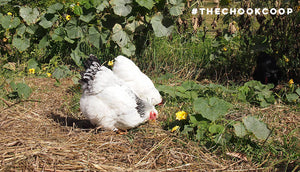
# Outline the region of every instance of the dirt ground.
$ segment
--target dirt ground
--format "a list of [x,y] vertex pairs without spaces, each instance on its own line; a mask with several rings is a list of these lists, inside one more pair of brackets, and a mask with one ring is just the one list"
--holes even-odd
[[113,132],[98,130],[87,121],[80,113],[72,114],[68,107],[70,105],[73,94],[69,89],[74,85],[71,79],[63,79],[59,87],[54,86],[56,80],[45,78],[26,78],[26,82],[34,89],[29,101],[27,101],[15,104],[5,100],[6,106],[0,110],[0,171],[100,171],[222,171],[226,170],[241,171],[275,171],[274,169],[260,168],[255,164],[236,159],[229,160],[213,154],[203,148],[198,146],[196,142],[189,141],[163,129],[161,125],[162,121],[166,119],[162,113],[157,123],[147,123],[129,131],[127,135],[118,135]]

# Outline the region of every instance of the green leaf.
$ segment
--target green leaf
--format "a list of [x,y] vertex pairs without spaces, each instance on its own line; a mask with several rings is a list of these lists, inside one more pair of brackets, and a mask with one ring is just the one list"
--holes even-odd
[[300,88],[297,88],[295,92],[300,96]]
[[45,48],[48,46],[49,46],[49,40],[48,35],[45,35],[40,41],[38,45],[39,50],[40,49]]
[[136,47],[135,46],[135,45],[130,42],[126,45],[127,46],[121,47],[121,49],[122,53],[127,56],[131,56],[135,54]]
[[224,132],[224,127],[221,125],[214,124],[215,125],[211,125],[209,128],[209,132],[213,134],[219,134]]
[[38,67],[38,63],[34,58],[30,58],[32,59],[28,60],[27,65],[28,63],[27,67],[28,69],[32,69],[32,68],[36,70],[40,67]]
[[175,87],[163,85],[158,85],[157,88],[159,91],[169,95],[170,96],[174,98],[176,97],[175,93],[176,89]]
[[[107,7],[109,7],[109,2],[106,0],[102,1],[104,2],[100,2],[102,3],[98,5],[96,9],[97,11],[97,13],[99,13],[105,9]],[[96,6],[95,4],[94,6]]]
[[237,136],[241,138],[245,136],[247,133],[247,132],[244,125],[240,122],[236,122],[233,126],[234,127],[234,131],[236,135]]
[[124,30],[123,32],[122,26],[119,24],[115,24],[113,28],[112,40],[115,42],[120,46],[118,47],[123,47],[129,43],[130,41],[130,39],[128,35]]
[[177,5],[182,3],[182,0],[170,0],[169,2],[173,5]]
[[67,66],[60,66],[56,68],[55,67],[54,73],[53,71],[52,77],[58,80],[62,78],[64,78],[70,74],[71,73]]
[[0,6],[7,4],[9,2],[11,2],[11,0],[1,0],[0,2]]
[[139,5],[148,9],[149,10],[151,10],[153,7],[155,3],[153,0],[136,0],[136,1]]
[[27,99],[30,95],[32,92],[31,88],[26,84],[24,83],[19,83],[15,86],[17,87],[16,89],[19,97],[22,98]]
[[163,15],[159,13],[158,13],[152,17],[151,21],[152,27],[154,31],[156,37],[158,37],[169,36],[173,30],[174,26],[169,26],[168,28],[164,26],[162,22],[163,20]]
[[179,3],[181,4],[175,5],[174,6],[169,9],[171,10],[169,10],[171,15],[174,16],[178,16],[182,14],[183,14],[184,6],[185,6],[184,3]]
[[74,18],[72,18],[67,24],[65,28],[66,32],[67,32],[67,36],[71,39],[75,39],[83,37],[83,32],[81,28],[82,27],[77,26],[77,20]]
[[59,3],[55,3],[57,4],[54,4],[48,7],[47,12],[48,13],[49,13],[53,14],[62,9],[63,9],[63,4]]
[[242,119],[242,120],[245,126],[245,127],[248,131],[253,133],[256,137],[257,138],[263,140],[267,139],[270,133],[270,131],[267,127],[265,123],[260,121],[256,118],[252,116],[247,116]]
[[22,38],[14,37],[12,41],[12,45],[15,47],[21,52],[27,49],[30,45],[30,40],[26,38]]
[[28,25],[36,23],[39,15],[39,12],[37,8],[31,9],[33,8],[27,7],[20,7],[20,15]]
[[26,26],[24,24],[20,24],[22,25],[19,25],[17,29],[16,28],[17,35],[22,36],[23,36],[26,30]]
[[133,2],[130,0],[111,0],[110,3],[112,6],[115,14],[119,15],[120,16],[126,16],[131,12],[132,8],[129,4],[129,3]]
[[8,16],[3,16],[2,15],[1,20],[0,22],[3,28],[6,29],[12,29],[17,27],[20,23],[20,19],[18,17],[14,17],[7,15]]
[[81,7],[76,5],[74,7],[74,14],[75,14],[79,16],[83,14],[83,11]]
[[290,93],[286,95],[286,97],[289,103],[290,102],[296,102],[299,97],[296,93]]
[[227,114],[227,112],[232,106],[231,104],[221,99],[214,97],[210,97],[212,98],[199,98],[194,101],[194,109],[196,113],[200,113],[203,117],[210,120],[210,121],[214,121],[218,119],[218,118]]
[[52,35],[52,40],[56,41],[60,41],[64,40],[65,34],[65,29],[61,27],[59,27],[55,29],[53,34]]
[[38,25],[31,25],[26,27],[26,32],[31,34],[35,34],[36,30],[38,29]]
[[80,45],[78,44],[75,50],[72,50],[71,57],[73,61],[74,61],[77,66],[81,66],[82,65],[82,61],[81,59],[83,58],[80,58],[86,55],[84,53],[80,51]]
[[92,20],[94,19],[95,15],[92,14],[94,13],[90,13],[86,15],[82,15],[78,18],[81,20],[87,23],[88,23]]
[[94,27],[90,27],[88,33],[89,33],[88,35],[88,39],[89,43],[90,43],[94,46],[99,49],[100,48],[101,40],[101,35],[98,30]]

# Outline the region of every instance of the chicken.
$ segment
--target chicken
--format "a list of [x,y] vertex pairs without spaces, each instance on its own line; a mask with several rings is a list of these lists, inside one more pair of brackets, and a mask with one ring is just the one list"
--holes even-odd
[[121,55],[119,55],[119,56],[115,58],[115,61],[112,70],[115,75],[124,81],[126,85],[136,92],[137,94],[141,99],[146,101],[153,105],[156,105],[162,102],[162,98],[159,92],[155,87],[153,83],[148,76],[141,72],[141,71],[134,63],[134,62],[127,58]]
[[150,119],[155,120],[157,117],[158,112],[153,105],[139,98],[135,92],[130,88],[121,80],[109,69],[104,66],[101,66],[98,59],[94,55],[90,55],[85,64],[86,71],[82,75],[82,79],[79,81],[82,85],[83,92],[82,96],[80,100],[80,108],[83,114],[90,120],[92,124],[103,127],[105,129],[117,131],[120,130],[125,130],[129,129],[134,128]]

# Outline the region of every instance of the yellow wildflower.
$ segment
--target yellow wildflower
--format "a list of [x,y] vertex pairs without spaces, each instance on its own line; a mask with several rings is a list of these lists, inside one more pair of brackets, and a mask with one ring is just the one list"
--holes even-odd
[[69,15],[68,16],[67,14],[66,19],[68,22],[71,18],[71,16]]
[[9,12],[6,14],[12,16],[12,14],[13,13]]
[[3,38],[3,42],[7,42],[8,39],[7,38]]
[[78,6],[80,6],[80,3],[78,2],[75,4]]
[[285,56],[283,56],[286,63],[290,62],[289,61],[289,59]]
[[176,120],[185,120],[186,119],[188,114],[184,111],[180,111],[176,113]]
[[108,66],[113,66],[114,63],[112,59],[111,61],[108,62]]
[[47,76],[50,77],[53,75],[51,73],[47,73]]
[[172,128],[171,131],[172,132],[177,131],[175,130],[179,129],[179,126],[176,126]]
[[226,53],[227,49],[226,46],[225,48],[224,46],[223,51],[225,51]]
[[290,85],[294,84],[294,83],[293,79],[290,79],[288,83]]
[[35,70],[36,69],[33,68],[29,69],[29,74],[35,74]]

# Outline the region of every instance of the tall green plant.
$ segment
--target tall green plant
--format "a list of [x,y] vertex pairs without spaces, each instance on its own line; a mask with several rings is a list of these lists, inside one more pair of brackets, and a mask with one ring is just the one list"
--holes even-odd
[[[138,0],[134,1],[130,0],[81,0],[75,4],[65,3],[67,4],[58,3],[51,5],[47,8],[41,7],[32,8],[28,6],[20,6],[18,11],[13,11],[6,14],[0,13],[0,36],[1,40],[5,40],[0,42],[4,46],[11,44],[18,52],[31,51],[35,48],[46,49],[50,47],[57,47],[56,44],[63,44],[64,49],[58,49],[62,51],[67,51],[73,60],[77,65],[81,65],[83,55],[89,53],[90,49],[95,49],[95,51],[104,51],[109,48],[115,51],[119,51],[128,56],[134,55],[136,50],[136,44],[140,44],[140,42],[136,42],[134,38],[141,35],[146,32],[153,30],[154,34],[159,37],[168,36],[172,32],[173,28],[172,16],[177,16],[181,14],[184,9],[184,3],[180,0],[163,1],[155,0],[150,0],[144,1]],[[7,53],[7,49],[1,49],[2,53]]]

